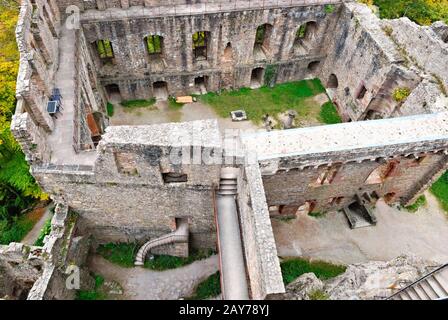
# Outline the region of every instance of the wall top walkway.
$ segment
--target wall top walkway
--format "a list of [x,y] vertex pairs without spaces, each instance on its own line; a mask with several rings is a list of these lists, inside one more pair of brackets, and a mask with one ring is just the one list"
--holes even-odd
[[383,149],[388,147],[407,145],[411,148],[419,148],[425,145],[425,141],[430,143],[427,148],[436,148],[433,142],[440,141],[440,147],[448,150],[448,112],[433,114],[379,120],[356,122],[296,129],[248,134],[242,136],[242,141],[249,151],[255,151],[260,160],[282,157],[347,151],[352,152],[359,150],[375,148]]
[[171,4],[167,2],[163,2],[163,4],[157,4],[153,6],[133,6],[127,9],[117,8],[111,8],[104,10],[88,10],[81,14],[81,22],[87,22],[93,20],[116,20],[128,18],[143,18],[164,16],[193,15],[222,12],[277,8],[303,6],[323,5],[332,4],[338,4],[346,2],[350,2],[353,0],[284,0],[229,0],[231,1],[220,2],[216,1],[204,3],[184,4]]

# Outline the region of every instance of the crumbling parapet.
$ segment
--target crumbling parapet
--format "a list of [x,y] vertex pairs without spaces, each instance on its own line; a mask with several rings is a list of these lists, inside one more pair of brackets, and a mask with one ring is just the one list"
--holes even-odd
[[[28,296],[28,300],[43,300],[56,299],[60,300],[69,299],[74,299],[77,290],[90,285],[91,280],[84,268],[90,246],[89,236],[76,236],[77,224],[77,215],[70,211],[68,207],[62,203],[58,203],[55,210],[55,214],[52,220],[52,229],[50,235],[46,236],[41,256],[44,263],[43,272],[42,276],[36,281]],[[75,286],[79,283],[80,287]]]
[[17,299],[22,300],[26,298],[34,283],[38,280],[42,273],[43,261],[36,257],[41,250],[40,248],[27,246],[20,243],[12,243],[7,246],[0,245],[0,299]]

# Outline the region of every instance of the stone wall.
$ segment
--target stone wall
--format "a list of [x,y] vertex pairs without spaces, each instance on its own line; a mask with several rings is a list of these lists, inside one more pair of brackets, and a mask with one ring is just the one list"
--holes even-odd
[[[192,242],[194,247],[215,248],[215,229],[213,211],[213,190],[219,184],[220,164],[205,164],[200,157],[202,151],[211,149],[218,155],[221,143],[216,119],[188,123],[133,127],[108,127],[98,149],[98,156],[94,167],[62,166],[43,166],[33,168],[33,173],[40,185],[56,200],[65,202],[74,210],[80,214],[80,223],[86,232],[91,232],[97,242],[120,242],[133,241],[142,242],[175,230],[175,218],[187,218],[189,222]],[[189,157],[190,164],[186,163],[176,165],[169,161],[175,146],[179,147],[178,154],[182,152]],[[186,175],[186,181],[174,183],[165,180],[167,174]],[[195,163],[198,155],[199,150],[199,163]]]
[[[334,6],[330,12],[325,5],[303,6],[284,8],[280,7],[260,10],[223,11],[197,15],[171,14],[155,17],[143,15],[138,11],[128,11],[125,20],[122,15],[114,19],[98,10],[98,15],[87,13],[82,15],[82,25],[87,41],[90,45],[91,53],[103,85],[118,85],[122,99],[148,98],[153,96],[153,86],[155,82],[166,82],[168,93],[172,95],[180,95],[196,92],[195,79],[203,76],[208,91],[215,91],[226,88],[250,87],[252,70],[259,67],[273,74],[273,82],[285,82],[304,78],[313,74],[315,70],[308,68],[310,63],[322,61],[325,57],[324,39],[333,27],[338,16],[340,5]],[[207,31],[207,58],[198,61],[194,58],[192,34],[200,31]],[[156,57],[149,55],[144,38],[149,35],[163,36],[162,54]],[[105,63],[99,57],[96,46],[98,40],[111,40],[114,56],[112,62]],[[255,37],[257,27],[264,24],[271,25],[262,48],[254,49]],[[299,44],[295,41],[296,32],[302,24],[314,22],[303,42]]]
[[15,300],[22,300],[26,299],[29,292],[34,284],[41,275],[42,273],[43,264],[41,260],[35,258],[31,252],[37,250],[36,246],[32,248],[19,243],[12,243],[7,246],[0,245],[0,299]]
[[[381,20],[366,6],[355,3],[348,3],[344,6],[334,30],[334,37],[327,37],[327,58],[318,74],[328,88],[331,96],[344,120],[365,120],[416,114],[430,113],[447,110],[448,101],[446,91],[447,83],[446,65],[447,46],[430,27],[422,27],[405,18],[394,20]],[[407,89],[410,93],[409,99],[397,100],[395,95],[397,89]]]
[[[289,130],[243,136],[243,141],[248,149],[258,155],[268,204],[272,211],[282,211],[286,214],[297,212],[301,208],[306,211],[318,212],[339,209],[355,201],[355,195],[368,194],[374,198],[383,197],[390,203],[407,204],[426,188],[441,174],[446,167],[448,159],[447,153],[448,139],[445,122],[448,113],[441,113],[432,115],[342,124],[331,126]],[[384,123],[388,131],[380,129]],[[383,132],[380,137],[377,132]]]
[[[59,203],[56,207],[54,216],[52,220],[52,229],[50,234],[45,238],[44,243],[45,243],[40,256],[43,262],[43,269],[41,277],[35,282],[28,296],[28,300],[71,300],[75,298],[77,289],[91,289],[91,279],[85,266],[90,246],[90,240],[88,236],[82,236],[78,235],[78,215],[70,210],[66,205]],[[80,288],[71,288],[66,284],[76,284],[67,278],[71,275],[79,275],[79,280]]]
[[257,165],[252,166],[246,166],[241,168],[241,174],[238,179],[238,205],[244,250],[247,271],[252,299],[256,300],[265,299],[276,294],[284,292],[284,287],[270,219],[268,209],[265,198],[263,185],[260,171]]

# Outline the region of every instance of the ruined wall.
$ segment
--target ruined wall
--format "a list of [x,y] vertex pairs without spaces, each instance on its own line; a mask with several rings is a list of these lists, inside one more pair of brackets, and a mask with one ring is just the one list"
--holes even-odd
[[[133,127],[109,127],[103,141],[99,144],[98,157],[94,167],[82,166],[55,166],[51,165],[33,168],[33,173],[40,185],[58,201],[63,201],[81,215],[81,223],[87,232],[91,232],[98,242],[129,241],[141,242],[174,231],[176,218],[187,218],[190,224],[191,237],[193,246],[209,248],[215,248],[215,231],[213,211],[213,191],[219,181],[220,164],[205,164],[199,155],[199,163],[195,164],[198,155],[194,150],[219,149],[221,143],[216,120],[207,120],[188,123]],[[190,163],[176,164],[169,160],[175,146],[188,157]],[[186,182],[171,183],[164,179],[164,175],[172,173],[186,175]]]
[[[30,291],[27,298],[29,300],[72,300],[76,297],[76,289],[89,290],[93,289],[93,281],[86,267],[86,261],[90,246],[90,241],[89,236],[79,235],[78,215],[72,211],[63,203],[57,203],[55,210],[55,214],[52,220],[50,233],[44,240],[44,246],[41,250],[39,258],[43,263],[42,275],[36,281]],[[79,288],[74,287],[75,282],[67,280],[69,276],[79,276]]]
[[[331,96],[344,120],[366,120],[399,116],[447,111],[446,88],[446,65],[447,45],[428,27],[421,27],[407,19],[381,20],[366,6],[356,3],[346,3],[343,8],[331,37],[326,37],[327,59],[318,74],[328,88]],[[395,96],[397,89],[407,89],[410,93],[409,99],[397,100]]]
[[26,153],[29,162],[38,162],[47,160],[49,156],[46,141],[48,135],[54,128],[53,120],[46,111],[46,104],[51,94],[55,72],[58,67],[58,40],[60,20],[59,11],[53,1],[40,1],[33,4],[28,0],[24,0],[21,6],[16,33],[17,43],[20,54],[19,71],[16,89],[17,104],[16,113],[13,119],[11,127],[13,133]]
[[246,266],[250,287],[251,298],[255,300],[265,299],[273,295],[284,292],[284,287],[271,224],[269,217],[268,207],[266,203],[260,171],[257,165],[241,167],[241,173],[238,179],[238,206]]
[[[246,10],[230,11],[223,9],[219,12],[186,15],[166,13],[162,16],[152,16],[139,11],[127,11],[126,19],[119,15],[113,18],[104,15],[101,11],[82,13],[83,30],[91,49],[91,53],[103,85],[117,84],[123,99],[146,98],[153,96],[153,83],[160,81],[166,82],[168,93],[174,95],[186,94],[195,92],[194,82],[196,77],[205,77],[205,85],[208,91],[216,91],[223,88],[251,87],[251,75],[254,68],[261,67],[273,74],[273,82],[282,82],[302,79],[314,73],[307,66],[312,62],[321,62],[325,57],[324,38],[332,27],[337,18],[340,5],[334,5],[330,11],[325,5],[309,5],[296,7],[255,10]],[[199,31],[208,31],[207,60],[196,61],[193,54],[192,35]],[[155,58],[148,53],[144,39],[149,35],[158,35],[163,37],[162,57]],[[95,43],[98,40],[109,40],[112,44],[114,56],[112,63],[103,63],[98,55]],[[257,27],[264,24],[269,24],[273,27],[267,33],[267,39],[262,49],[254,50],[255,36]],[[308,22],[316,22],[315,28],[311,28],[305,40],[299,46],[295,41],[296,32],[301,25]]]
[[390,117],[398,104],[392,97],[394,89],[400,87],[408,87],[412,90],[418,83],[420,78],[413,70],[409,70],[404,64],[404,59],[392,41],[383,30],[379,20],[370,10],[367,6],[351,3],[345,5],[335,29],[332,33],[333,37],[327,37],[327,58],[319,75],[326,86],[330,88],[332,98],[344,120],[359,120]]
[[33,258],[33,255],[29,253],[37,248],[31,248],[19,243],[12,243],[7,246],[0,245],[0,299],[13,300],[25,300],[29,292],[42,273],[43,264],[41,260]]
[[258,155],[268,204],[271,210],[287,214],[294,214],[303,206],[303,210],[316,212],[339,209],[353,202],[357,194],[362,195],[366,193],[374,198],[383,197],[390,203],[407,204],[430,185],[446,169],[448,160],[447,151],[448,146],[446,121],[447,113],[362,122],[248,135],[241,138],[248,149]]

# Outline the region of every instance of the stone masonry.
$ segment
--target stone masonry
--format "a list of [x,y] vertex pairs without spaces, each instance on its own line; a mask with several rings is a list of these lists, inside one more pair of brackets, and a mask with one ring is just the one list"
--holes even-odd
[[[37,1],[23,0],[16,33],[20,56],[20,67],[17,85],[17,108],[10,128],[24,151],[34,177],[60,208],[60,225],[55,227],[46,247],[62,248],[60,253],[28,282],[1,294],[12,294],[21,299],[30,290],[29,299],[66,299],[74,297],[62,287],[65,276],[63,270],[70,255],[83,262],[89,243],[124,242],[142,242],[175,231],[178,219],[188,219],[191,243],[182,247],[159,248],[158,253],[185,253],[190,248],[216,248],[215,192],[219,186],[221,167],[232,166],[239,168],[237,200],[250,297],[254,299],[270,298],[284,291],[270,217],[340,209],[365,196],[372,201],[382,197],[390,204],[410,204],[448,168],[448,61],[447,26],[440,22],[423,28],[406,19],[381,20],[366,6],[351,1],[333,0],[255,0],[251,1],[121,0],[47,0]],[[236,137],[236,151],[225,146],[217,119],[180,123],[168,123],[149,126],[110,126],[105,103],[110,99],[160,99],[199,92],[264,86],[316,77],[322,80],[345,123],[329,126],[244,134]],[[54,118],[46,110],[56,87],[62,95],[63,110]],[[158,49],[152,53],[147,39],[157,39]],[[76,211],[76,224],[67,214]],[[397,98],[397,92],[407,92],[405,97]]]

